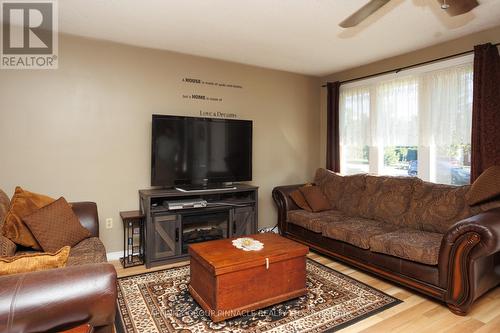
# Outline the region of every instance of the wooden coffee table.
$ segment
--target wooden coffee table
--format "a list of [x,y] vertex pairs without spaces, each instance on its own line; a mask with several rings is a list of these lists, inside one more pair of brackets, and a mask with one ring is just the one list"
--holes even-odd
[[264,248],[259,251],[245,251],[237,248],[232,245],[233,238],[193,244],[189,246],[190,260],[190,280],[189,291],[192,296],[215,322],[240,315],[306,294],[306,255],[309,251],[308,247],[272,233],[262,233],[248,236],[244,236],[258,240],[264,244]]

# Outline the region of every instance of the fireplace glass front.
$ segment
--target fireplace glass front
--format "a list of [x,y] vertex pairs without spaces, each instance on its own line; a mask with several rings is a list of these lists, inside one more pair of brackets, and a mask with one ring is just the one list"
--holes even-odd
[[229,210],[223,210],[225,211],[209,212],[205,214],[182,214],[182,253],[184,254],[188,253],[188,245],[200,242],[227,238],[229,233]]

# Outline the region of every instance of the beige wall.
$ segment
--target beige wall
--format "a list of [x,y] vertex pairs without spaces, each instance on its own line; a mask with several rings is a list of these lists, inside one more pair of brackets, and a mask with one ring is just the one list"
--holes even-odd
[[[427,61],[471,50],[473,49],[474,45],[490,42],[494,44],[500,42],[500,26],[486,30],[433,46],[368,64],[349,69],[344,71],[328,75],[322,78],[322,83],[337,81],[343,81],[378,73]],[[321,134],[320,139],[320,165],[324,166],[326,162],[326,88],[322,88],[320,95],[320,107],[321,111],[320,118],[321,126],[320,130]]]
[[[71,201],[90,200],[98,203],[101,226],[101,236],[109,252],[121,250],[123,240],[119,211],[138,209],[138,190],[150,186],[150,163],[151,117],[152,113],[197,116],[200,111],[218,111],[237,114],[239,119],[250,119],[254,121],[253,184],[260,186],[259,213],[260,228],[276,224],[276,211],[271,198],[271,190],[276,185],[302,182],[310,179],[319,163],[319,79],[311,77],[191,56],[69,36],[61,36],[59,43],[59,70],[0,71],[0,187],[11,195],[16,185],[55,197],[64,196]],[[194,87],[181,81],[185,76],[242,85],[244,89]],[[223,98],[223,102],[204,102],[182,99],[182,94],[199,93]],[[108,217],[114,218],[114,228],[107,230],[103,221]]]

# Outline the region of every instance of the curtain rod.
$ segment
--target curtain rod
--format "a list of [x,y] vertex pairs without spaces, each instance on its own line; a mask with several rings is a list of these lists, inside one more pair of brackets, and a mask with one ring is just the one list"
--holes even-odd
[[[374,77],[392,73],[398,73],[398,72],[412,68],[421,66],[439,61],[448,59],[468,54],[474,52],[474,50],[470,50],[446,56],[435,59],[422,62],[398,68],[364,76],[356,78],[343,81],[340,81],[340,84],[343,84]],[[500,42],[492,45],[495,46],[500,46]],[[326,84],[325,84],[320,87],[326,87]]]

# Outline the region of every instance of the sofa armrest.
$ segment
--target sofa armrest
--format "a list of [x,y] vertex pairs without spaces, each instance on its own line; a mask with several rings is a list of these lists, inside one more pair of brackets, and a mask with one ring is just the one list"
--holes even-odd
[[97,207],[96,203],[92,202],[75,202],[71,203],[73,211],[77,216],[79,218],[80,222],[84,227],[90,231],[93,237],[99,237],[99,221],[98,216]]
[[476,246],[472,258],[490,255],[500,251],[500,208],[496,208],[457,222],[450,228],[444,236],[440,254],[443,255],[449,254],[451,248],[462,240],[466,236],[472,239],[470,240],[476,242],[481,246]]
[[440,282],[447,287],[446,300],[453,312],[460,314],[465,313],[472,302],[483,293],[500,282],[500,268],[495,266],[500,260],[496,257],[500,256],[500,207],[460,221],[451,226],[443,238],[440,250],[439,261],[439,268]]
[[294,184],[296,185],[279,186],[274,188],[272,192],[272,196],[275,203],[278,209],[278,225],[281,235],[286,231],[286,227],[287,213],[288,211],[300,209],[291,199],[289,194],[296,190],[305,184]]
[[116,272],[112,264],[90,264],[28,273],[8,275],[0,277],[0,332],[15,333],[58,331],[75,327],[84,323],[88,323],[94,327],[112,327],[115,318],[117,293],[116,284]]

